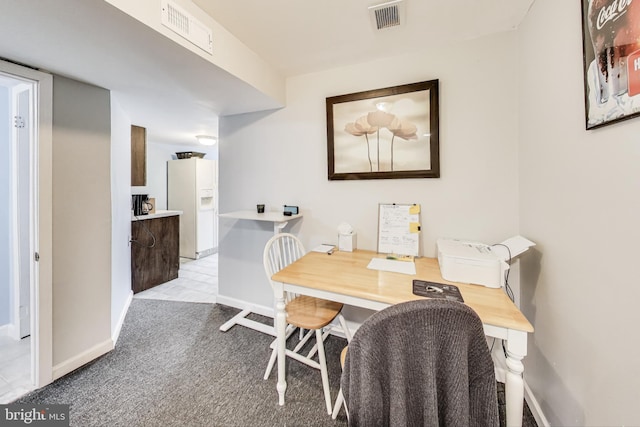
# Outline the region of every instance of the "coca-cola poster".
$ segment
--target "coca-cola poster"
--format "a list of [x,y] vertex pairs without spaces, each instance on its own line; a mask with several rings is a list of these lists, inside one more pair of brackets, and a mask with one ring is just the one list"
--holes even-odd
[[586,129],[592,129],[640,115],[640,0],[582,0],[584,76],[585,96]]

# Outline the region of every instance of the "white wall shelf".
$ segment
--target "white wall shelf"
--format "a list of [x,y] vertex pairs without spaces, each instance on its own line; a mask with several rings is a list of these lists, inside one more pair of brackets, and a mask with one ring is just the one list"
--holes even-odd
[[260,221],[272,222],[274,226],[274,234],[276,234],[282,230],[290,220],[301,218],[302,214],[287,216],[280,212],[272,212],[256,213],[258,211],[244,210],[220,214],[218,217],[225,218]]

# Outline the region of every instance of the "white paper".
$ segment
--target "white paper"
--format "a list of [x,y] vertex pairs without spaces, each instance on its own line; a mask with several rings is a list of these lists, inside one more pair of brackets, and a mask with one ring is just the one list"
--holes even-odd
[[372,258],[372,259],[366,268],[370,269],[393,272],[411,275],[416,275],[415,262],[393,260],[381,258]]
[[322,244],[312,249],[313,252],[327,253],[331,253],[335,250],[335,246],[334,245]]
[[[535,246],[535,243],[521,236],[514,236],[504,241],[497,245],[493,245],[491,248],[495,255],[502,259],[507,260],[510,258],[508,257],[514,258],[519,255],[528,250],[530,247]],[[508,251],[506,250],[505,245],[508,249]]]

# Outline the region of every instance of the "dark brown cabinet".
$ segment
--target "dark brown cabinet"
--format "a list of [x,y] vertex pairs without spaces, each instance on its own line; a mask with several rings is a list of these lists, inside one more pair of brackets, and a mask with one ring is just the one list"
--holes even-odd
[[133,125],[131,127],[131,186],[146,186],[146,128]]
[[132,221],[131,231],[132,235],[131,249],[132,291],[137,293],[177,278],[179,267],[179,215],[173,215]]

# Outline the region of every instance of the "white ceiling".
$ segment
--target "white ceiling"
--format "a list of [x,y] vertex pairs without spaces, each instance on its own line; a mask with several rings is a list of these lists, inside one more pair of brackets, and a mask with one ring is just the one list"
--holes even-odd
[[405,18],[402,25],[384,30],[374,30],[367,7],[384,3],[390,0],[319,0],[315,1],[269,0],[193,0],[193,2],[268,62],[288,76],[362,62],[381,57],[387,57],[426,48],[430,45],[441,45],[447,41],[471,39],[486,35],[516,29],[535,0],[404,0]]
[[[0,0],[0,57],[112,90],[134,124],[146,127],[150,139],[159,142],[194,144],[194,135],[214,132],[216,116],[278,108],[277,103],[245,83],[142,24],[101,0]],[[325,69],[426,48],[431,44],[441,44],[453,39],[475,38],[492,33],[513,30],[523,19],[534,0],[406,0],[406,21],[401,27],[380,31],[373,31],[367,7],[377,2],[362,0],[324,0],[315,2],[283,0],[192,0],[202,9],[285,76]]]

